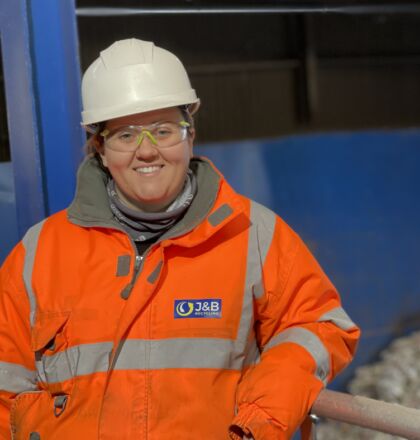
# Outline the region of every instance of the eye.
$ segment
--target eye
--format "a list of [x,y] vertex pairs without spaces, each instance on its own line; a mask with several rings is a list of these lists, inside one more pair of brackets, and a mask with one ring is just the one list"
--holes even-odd
[[137,134],[134,131],[130,130],[121,130],[123,131],[119,131],[115,134],[115,138],[122,142],[123,142],[127,143],[132,141],[136,138]]
[[162,138],[167,137],[173,134],[173,129],[171,126],[167,125],[161,125],[157,127],[156,128],[153,132],[153,134],[157,137]]

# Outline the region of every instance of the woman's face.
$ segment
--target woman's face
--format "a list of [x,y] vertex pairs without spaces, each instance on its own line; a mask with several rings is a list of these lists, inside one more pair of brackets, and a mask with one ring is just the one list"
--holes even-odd
[[[115,182],[118,195],[125,204],[132,208],[152,212],[164,210],[177,196],[183,188],[192,152],[194,131],[181,142],[173,146],[163,149],[157,148],[152,142],[149,137],[145,136],[135,152],[121,152],[107,148],[107,141],[105,141],[100,153],[103,163],[107,167]],[[107,122],[105,128],[111,131],[116,128],[129,125],[146,125],[162,121],[178,122],[184,120],[181,112],[177,107],[162,109],[113,119]]]

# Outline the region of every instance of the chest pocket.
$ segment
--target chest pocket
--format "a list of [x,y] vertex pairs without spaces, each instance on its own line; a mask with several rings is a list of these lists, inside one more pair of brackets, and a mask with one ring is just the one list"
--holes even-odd
[[35,357],[38,379],[41,388],[45,389],[53,395],[64,394],[70,394],[71,390],[73,386],[77,361],[74,357],[78,354],[69,347],[69,319],[70,313],[52,317],[43,317],[36,322],[32,330],[32,338],[31,342]]

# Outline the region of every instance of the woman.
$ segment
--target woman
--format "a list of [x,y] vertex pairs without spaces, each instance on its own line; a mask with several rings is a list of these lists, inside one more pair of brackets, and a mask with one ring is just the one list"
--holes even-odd
[[76,196],[71,206],[30,229],[5,262],[1,271],[0,358],[1,438],[28,439],[207,439],[289,439],[304,419],[322,387],[350,361],[360,332],[341,307],[337,292],[296,234],[270,210],[234,192],[210,161],[192,156],[194,134],[193,115],[200,103],[181,63],[174,55],[148,42],[132,39],[113,43],[89,68],[83,77],[83,122],[90,133],[89,154],[79,170]]

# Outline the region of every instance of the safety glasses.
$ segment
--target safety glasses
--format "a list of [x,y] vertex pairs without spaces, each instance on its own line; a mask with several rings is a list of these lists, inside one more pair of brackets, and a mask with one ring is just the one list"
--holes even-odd
[[170,148],[185,140],[190,125],[187,121],[174,122],[168,121],[166,122],[158,122],[151,124],[142,126],[138,125],[121,126],[111,130],[107,129],[103,130],[100,134],[105,140],[105,147],[120,152],[134,152],[146,137],[151,141],[154,146],[160,149]]

